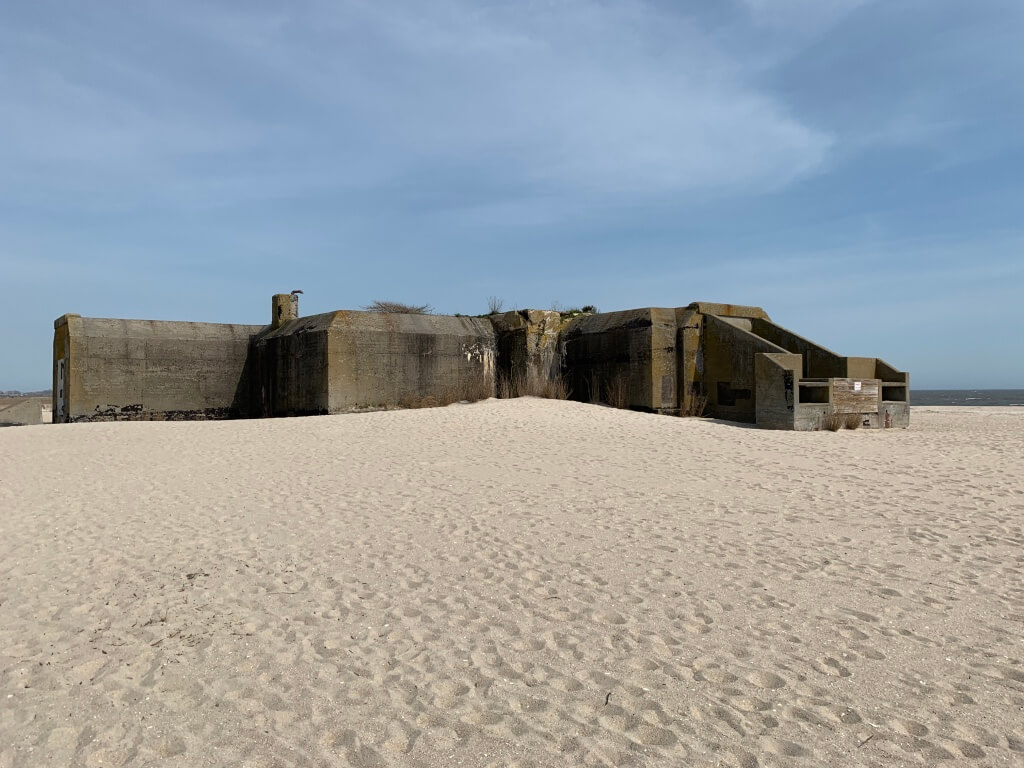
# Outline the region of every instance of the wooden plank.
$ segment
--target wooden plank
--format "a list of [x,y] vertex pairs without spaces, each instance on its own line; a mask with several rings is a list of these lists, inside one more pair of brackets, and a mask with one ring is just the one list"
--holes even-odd
[[832,382],[832,398],[834,411],[839,414],[860,413],[878,413],[879,403],[880,379],[874,379],[834,378]]

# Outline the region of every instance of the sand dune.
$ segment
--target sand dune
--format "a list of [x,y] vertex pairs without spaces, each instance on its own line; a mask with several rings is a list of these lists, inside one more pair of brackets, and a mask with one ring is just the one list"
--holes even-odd
[[0,766],[190,766],[931,765],[1024,765],[1024,409],[915,409],[911,430],[795,434],[627,412],[574,403],[524,399],[365,415],[219,423],[133,423],[27,427],[0,431]]

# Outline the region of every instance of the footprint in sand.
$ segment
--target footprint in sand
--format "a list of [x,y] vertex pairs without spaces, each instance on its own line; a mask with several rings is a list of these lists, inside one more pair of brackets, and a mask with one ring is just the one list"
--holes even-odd
[[852,674],[847,667],[840,663],[837,659],[830,657],[820,657],[813,663],[813,668],[820,673],[831,676],[844,677],[848,677]]
[[592,617],[595,621],[608,624],[619,625],[626,623],[626,618],[619,613],[611,610],[600,610],[593,612]]
[[799,744],[791,741],[770,737],[768,738],[763,738],[761,742],[765,751],[772,754],[789,757],[805,757],[810,754],[808,750]]
[[747,676],[746,680],[755,686],[766,689],[777,689],[787,686],[787,681],[779,675],[766,671],[756,671]]

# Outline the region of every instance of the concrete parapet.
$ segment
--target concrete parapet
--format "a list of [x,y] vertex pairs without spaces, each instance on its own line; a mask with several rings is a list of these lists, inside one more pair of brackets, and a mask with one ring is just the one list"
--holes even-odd
[[690,303],[685,309],[704,315],[715,315],[721,317],[755,318],[765,320],[770,320],[768,314],[761,307],[698,301]]

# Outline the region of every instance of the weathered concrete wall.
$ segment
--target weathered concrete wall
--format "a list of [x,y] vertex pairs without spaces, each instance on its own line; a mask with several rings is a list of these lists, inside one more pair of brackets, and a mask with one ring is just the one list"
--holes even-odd
[[37,396],[17,399],[0,399],[0,427],[7,426],[36,425],[44,423],[43,414],[43,400]]
[[909,386],[909,373],[903,372],[897,370],[882,360],[875,358],[869,358],[875,361],[875,377],[880,379],[885,382],[901,382]]
[[715,315],[705,315],[702,343],[703,353],[703,387],[708,399],[708,410],[710,414],[720,418],[745,422],[756,422],[756,383],[755,358],[758,353],[787,353],[787,350],[749,331],[750,320],[743,318],[726,318]]
[[203,323],[85,318],[70,314],[55,321],[54,352],[54,421],[229,418],[245,415],[247,408],[243,378],[248,357],[249,338],[262,327]]
[[770,320],[767,314],[761,307],[711,302],[693,302],[687,306],[675,309],[677,332],[676,342],[677,352],[677,396],[681,413],[694,413],[694,400],[701,397],[710,397],[705,379],[704,356],[704,339],[705,317],[711,315],[727,318],[748,319],[755,318]]
[[800,355],[781,353],[756,353],[754,356],[756,424],[761,427],[775,429],[793,429],[797,404],[796,399],[797,383],[801,375],[802,359]]
[[640,410],[660,412],[678,412],[677,392],[676,309],[645,308],[577,317],[567,322],[563,335],[565,354],[565,373],[572,400],[602,402]]
[[676,415],[679,411],[679,390],[678,381],[679,351],[677,347],[676,309],[652,308],[651,313],[651,407],[652,411],[668,415]]
[[497,375],[511,382],[521,383],[527,391],[537,391],[539,383],[561,377],[564,364],[564,346],[561,342],[561,332],[566,324],[558,311],[521,310],[492,315],[487,318],[493,327],[495,336]]
[[765,319],[753,318],[751,322],[751,331],[761,337],[792,353],[802,355],[804,368],[801,374],[805,377],[844,377],[848,375],[846,359],[827,349]]
[[[328,334],[335,312],[291,320],[263,329],[252,338],[248,379],[250,410],[253,417],[268,417],[325,414],[330,412],[328,373]],[[278,305],[275,301],[275,319]]]
[[703,385],[703,351],[701,347],[701,340],[703,333],[704,315],[692,308],[676,308],[677,390],[677,398],[680,411],[684,413],[694,413],[693,400],[704,396]]
[[903,402],[887,402],[883,400],[883,382],[877,378],[859,377],[846,377],[801,379],[802,361],[800,355],[760,354],[755,359],[757,382],[756,422],[761,427],[810,431],[822,429],[833,414],[858,416],[858,426],[870,428],[906,428],[909,424],[909,405]]
[[797,382],[797,402],[792,428],[801,431],[821,430],[830,416],[858,416],[858,424],[870,427],[879,427],[879,408],[880,388],[877,379],[856,379],[841,377],[826,379],[804,379]]
[[877,362],[876,358],[856,357],[845,357],[843,367],[844,371],[843,376],[859,379],[865,379],[876,378]]
[[880,426],[890,428],[905,428],[909,426],[910,408],[910,373],[898,371],[882,360],[875,358],[875,376],[882,381],[882,390],[879,414]]
[[883,401],[880,407],[878,418],[878,423],[871,426],[886,428],[907,428],[909,425],[910,408],[909,403],[897,402],[887,402]]
[[418,406],[449,403],[464,399],[476,400],[494,396],[496,351],[494,330],[488,319],[432,315],[340,311],[333,314],[328,331],[327,363],[329,371],[328,411],[334,413],[394,406]]
[[283,324],[299,318],[299,311],[298,296],[295,292],[288,294],[276,294],[272,296],[271,321],[271,328],[276,329],[280,328]]

